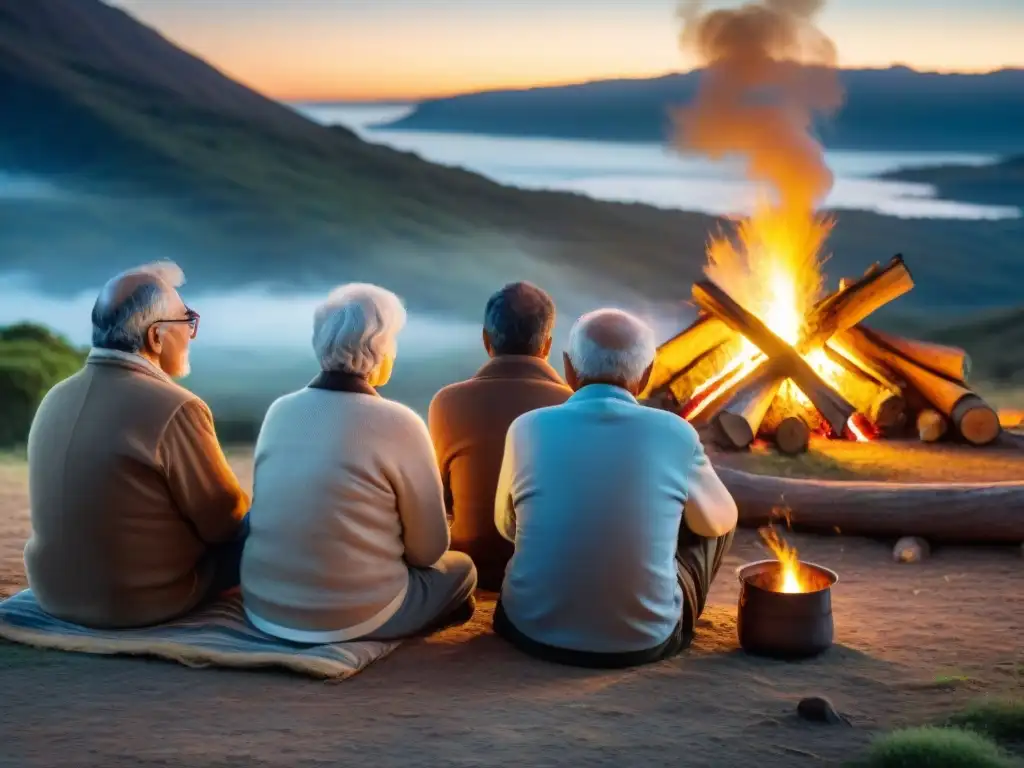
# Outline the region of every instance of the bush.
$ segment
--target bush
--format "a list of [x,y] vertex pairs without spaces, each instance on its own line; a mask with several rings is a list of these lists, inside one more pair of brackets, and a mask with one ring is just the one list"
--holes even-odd
[[1012,747],[1024,745],[1024,700],[982,699],[971,704],[962,712],[951,717],[949,721],[950,725],[983,735],[1005,746]]
[[34,414],[45,394],[55,385],[81,368],[85,358],[85,352],[74,347],[65,339],[40,326],[24,323],[0,329],[0,448],[9,448],[26,442]]
[[938,728],[929,726],[896,731],[878,738],[873,742],[864,765],[868,768],[1011,768],[1017,764],[995,744],[979,734],[955,728]]

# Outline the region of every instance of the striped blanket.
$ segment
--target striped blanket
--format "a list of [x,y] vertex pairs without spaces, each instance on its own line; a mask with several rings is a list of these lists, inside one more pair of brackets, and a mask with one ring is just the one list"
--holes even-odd
[[41,609],[30,590],[25,590],[0,603],[0,638],[34,647],[94,654],[151,656],[177,662],[190,667],[229,667],[240,668],[277,667],[320,679],[338,681],[349,678],[392,651],[399,643],[371,642],[353,642],[314,646],[302,646],[274,639],[253,628],[245,619],[239,595],[226,596],[217,602],[188,616],[160,626],[128,630],[94,630],[52,618]]

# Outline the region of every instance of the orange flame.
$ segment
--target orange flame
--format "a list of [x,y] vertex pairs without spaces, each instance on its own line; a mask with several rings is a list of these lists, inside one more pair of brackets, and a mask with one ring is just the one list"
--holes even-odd
[[786,543],[771,525],[759,529],[759,535],[780,563],[781,575],[776,585],[776,591],[789,594],[801,593],[812,591],[811,585],[803,575],[797,550]]

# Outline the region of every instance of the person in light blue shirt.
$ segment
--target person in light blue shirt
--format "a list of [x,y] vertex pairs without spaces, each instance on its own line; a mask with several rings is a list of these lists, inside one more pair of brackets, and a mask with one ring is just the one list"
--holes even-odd
[[645,387],[656,352],[653,331],[637,318],[617,310],[599,310],[582,317],[573,327],[564,360],[566,380],[575,393],[564,405],[535,410],[516,419],[508,431],[495,502],[495,522],[500,534],[515,544],[495,614],[495,631],[526,653],[557,662],[588,667],[627,667],[668,658],[689,645],[713,580],[730,545],[737,520],[736,505],[709,462],[694,428],[674,414],[640,405],[635,398]]

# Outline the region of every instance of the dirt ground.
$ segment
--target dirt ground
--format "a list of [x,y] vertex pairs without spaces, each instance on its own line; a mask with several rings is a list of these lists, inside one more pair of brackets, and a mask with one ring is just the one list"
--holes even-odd
[[869,443],[820,439],[813,439],[807,453],[794,457],[781,455],[765,442],[759,441],[747,452],[721,452],[706,439],[715,461],[747,472],[797,478],[815,478],[841,480],[872,480],[902,482],[973,482],[1024,481],[1024,435],[1009,432],[991,446],[974,447],[954,442],[926,444],[915,439],[901,440],[880,440]]
[[[942,549],[920,566],[895,565],[888,544],[857,539],[790,537],[806,558],[835,568],[842,577],[833,594],[838,645],[817,660],[794,664],[747,657],[736,647],[736,566],[763,555],[752,532],[742,532],[713,590],[711,602],[693,649],[673,661],[635,670],[599,672],[559,667],[522,657],[489,632],[491,601],[485,600],[472,624],[424,641],[411,642],[351,681],[332,686],[283,673],[187,669],[170,663],[43,652],[0,643],[0,766],[191,766],[202,768],[362,765],[373,766],[758,766],[765,768],[841,762],[857,755],[878,730],[932,721],[982,694],[1024,694],[1024,562],[1018,549]],[[24,464],[0,461],[0,589],[8,594],[25,585],[20,552],[29,529]],[[812,694],[828,696],[852,719],[853,727],[806,724],[794,716],[797,699]],[[240,477],[252,477],[248,460],[236,460]]]

